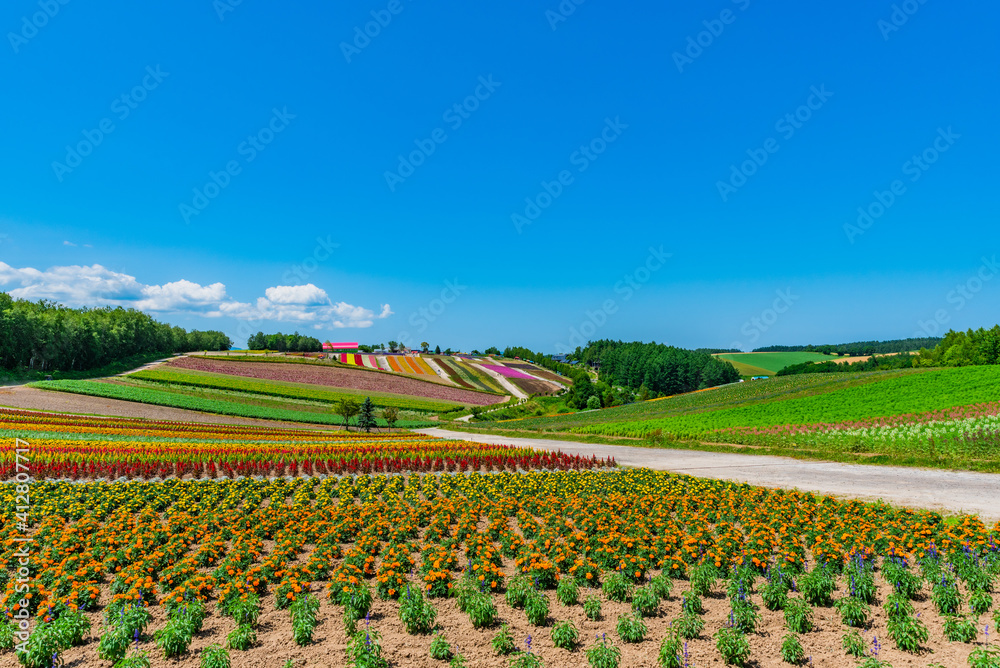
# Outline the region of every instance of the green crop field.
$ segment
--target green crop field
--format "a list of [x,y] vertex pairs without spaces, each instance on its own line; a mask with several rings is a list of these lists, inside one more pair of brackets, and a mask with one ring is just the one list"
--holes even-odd
[[[838,357],[819,353],[805,352],[763,352],[759,353],[724,353],[716,356],[743,366],[748,369],[747,373],[737,365],[737,369],[743,375],[773,375],[782,369],[788,366],[805,362],[818,362],[834,360]],[[756,368],[757,372],[749,372],[750,367]]]
[[570,430],[581,433],[642,437],[658,430],[682,438],[695,438],[710,431],[738,427],[763,427],[779,425],[825,423],[924,412],[997,400],[997,385],[1000,381],[1000,366],[982,366],[978,367],[940,368],[924,371],[890,374],[872,381],[816,395],[757,402],[753,404],[654,419],[621,421],[575,427]]
[[765,381],[749,381],[716,388],[600,410],[550,416],[526,418],[501,424],[497,426],[529,430],[568,431],[592,425],[649,420],[722,409],[731,407],[825,393],[901,375],[921,372],[908,371],[873,372],[849,374],[814,374],[772,378]]
[[[41,381],[30,385],[41,389],[59,391],[164,406],[239,417],[332,425],[342,425],[343,419],[329,412],[318,412],[278,407],[274,405],[264,405],[231,400],[224,395],[204,391],[200,397],[175,391],[117,383],[79,380],[61,380],[57,381]],[[396,426],[404,428],[413,428],[433,426],[433,422],[410,420],[400,420]],[[385,422],[380,419],[378,423],[384,427]]]
[[275,397],[323,402],[330,404],[345,398],[362,399],[369,397],[381,406],[393,406],[399,409],[437,413],[450,410],[462,404],[446,401],[432,401],[398,394],[343,389],[331,390],[313,385],[226,375],[208,372],[167,368],[156,368],[131,374],[128,378],[169,385],[176,385],[234,391]]

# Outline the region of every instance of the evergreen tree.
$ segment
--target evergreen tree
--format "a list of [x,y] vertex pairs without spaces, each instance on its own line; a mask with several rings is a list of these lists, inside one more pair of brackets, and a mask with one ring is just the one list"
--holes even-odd
[[440,355],[441,353],[441,349],[439,345],[435,347],[435,353],[436,355]]
[[376,426],[375,411],[375,406],[367,396],[359,411],[357,423],[358,429],[366,432],[370,432],[372,428]]

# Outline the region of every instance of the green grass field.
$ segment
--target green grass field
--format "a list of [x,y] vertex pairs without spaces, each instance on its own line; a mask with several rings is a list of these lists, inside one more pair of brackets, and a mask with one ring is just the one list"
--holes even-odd
[[[734,363],[741,375],[773,375],[787,366],[807,362],[820,362],[838,359],[834,356],[809,352],[764,352],[760,353],[726,353],[717,355],[720,359],[725,359]],[[745,368],[746,372],[737,365],[737,363]],[[757,371],[750,371],[751,367]]]
[[369,392],[342,388],[334,390],[311,384],[248,378],[200,371],[172,368],[156,368],[131,374],[128,378],[160,384],[224,390],[274,397],[322,402],[332,404],[340,399],[351,398],[362,401],[367,396],[381,406],[393,406],[399,409],[435,413],[453,409],[462,404],[446,401],[435,401],[383,392]]
[[[574,427],[571,431],[618,436],[642,437],[658,431],[682,438],[697,438],[702,434],[715,430],[737,427],[760,427],[797,424],[829,423],[923,412],[996,400],[998,396],[997,386],[1000,382],[1000,366],[982,366],[978,367],[940,368],[923,371],[869,376],[870,381],[809,396],[774,398],[745,405],[651,419],[621,421]],[[773,381],[756,381],[765,385]]]
[[[302,406],[300,410],[278,402],[265,399],[248,401],[211,390],[196,390],[189,393],[177,390],[148,387],[133,384],[80,380],[62,380],[33,382],[31,386],[46,390],[59,391],[198,411],[239,417],[330,425],[341,425],[343,421],[341,417],[333,415],[330,411]],[[410,428],[433,426],[435,422],[402,419],[397,422],[397,427]],[[384,422],[380,418],[379,425],[384,427]]]
[[749,381],[716,388],[600,410],[522,419],[500,424],[496,426],[523,429],[565,432],[593,425],[651,420],[753,404],[826,393],[914,371],[872,372],[857,374],[814,374],[772,378],[765,381]]

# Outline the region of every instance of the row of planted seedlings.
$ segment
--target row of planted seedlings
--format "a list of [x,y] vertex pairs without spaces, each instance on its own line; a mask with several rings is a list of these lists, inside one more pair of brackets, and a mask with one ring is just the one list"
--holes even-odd
[[[960,602],[942,614],[990,610],[997,568],[995,534],[973,518],[952,526],[933,513],[914,513],[871,504],[846,504],[807,495],[638,471],[421,476],[365,476],[335,480],[183,482],[79,485],[60,483],[41,484],[41,520],[34,535],[41,548],[29,608],[46,610],[53,628],[67,625],[79,611],[105,610],[102,638],[110,662],[130,659],[110,653],[135,627],[116,630],[118,609],[163,604],[169,613],[168,625],[154,637],[163,656],[183,655],[204,619],[204,603],[214,597],[216,610],[238,621],[227,643],[229,651],[253,646],[255,615],[266,592],[274,592],[277,607],[290,609],[294,641],[309,643],[317,616],[317,596],[325,581],[331,601],[342,606],[350,635],[350,661],[360,667],[385,658],[367,613],[374,597],[398,601],[400,620],[414,633],[432,632],[436,625],[435,597],[454,596],[477,629],[499,626],[498,597],[523,610],[530,624],[548,625],[550,588],[561,603],[573,604],[573,588],[599,587],[606,599],[629,602],[634,610],[615,621],[620,642],[644,641],[648,617],[656,615],[672,581],[690,579],[690,587],[679,597],[683,611],[662,643],[665,666],[683,659],[684,641],[703,635],[702,598],[720,577],[728,577],[732,610],[729,624],[715,635],[719,653],[734,663],[747,661],[744,642],[756,626],[756,586],[770,576],[759,595],[768,608],[771,588],[786,589],[786,619],[809,618],[809,607],[847,598],[872,606],[875,599],[864,594],[869,576],[909,573],[891,581],[936,578],[930,593],[945,602],[953,589]],[[516,650],[510,660],[521,665],[542,660],[527,643],[516,642],[500,626],[493,645]],[[611,665],[620,657],[613,638],[601,637],[586,652],[595,665]],[[577,646],[579,631],[561,621],[549,629],[557,646]],[[40,658],[58,653],[61,634],[34,633]],[[600,617],[600,598],[591,593],[581,602],[588,617]],[[5,559],[11,559],[13,524],[0,527]],[[12,615],[18,605],[11,581],[0,604]],[[100,601],[100,584],[110,581],[111,602]],[[905,604],[892,609],[908,625]],[[432,638],[440,655],[447,639]],[[503,565],[519,573],[508,580]],[[264,540],[275,542],[265,555]],[[807,554],[815,567],[805,569]]]

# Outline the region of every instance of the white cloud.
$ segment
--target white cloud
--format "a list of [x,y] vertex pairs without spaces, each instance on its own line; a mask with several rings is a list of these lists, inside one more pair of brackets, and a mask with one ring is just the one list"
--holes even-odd
[[185,313],[209,317],[231,317],[242,320],[285,322],[308,325],[316,329],[333,328],[364,328],[372,326],[375,319],[384,319],[393,314],[388,304],[382,306],[378,314],[369,309],[341,301],[334,303],[324,290],[313,284],[269,287],[254,303],[239,302],[227,294],[226,286],[220,282],[204,286],[184,279],[159,285],[141,284],[132,276],[97,265],[52,267],[43,271],[28,267],[18,269],[0,261],[0,288],[16,298],[32,300],[51,299],[72,306],[101,306],[105,305],[131,307],[153,313]]
[[279,286],[267,288],[265,292],[266,297],[270,302],[279,304],[316,305],[329,303],[329,297],[325,291],[310,283],[306,285],[294,286]]
[[67,240],[64,240],[63,245],[66,246],[74,247],[78,245],[74,243]]

